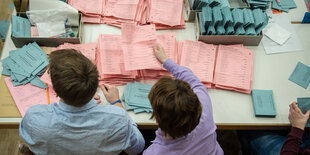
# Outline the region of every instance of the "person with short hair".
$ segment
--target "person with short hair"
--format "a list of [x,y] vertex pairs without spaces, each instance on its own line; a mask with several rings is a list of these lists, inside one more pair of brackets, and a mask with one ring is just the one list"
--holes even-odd
[[213,118],[211,101],[206,88],[190,69],[178,65],[166,57],[163,47],[159,45],[160,46],[154,47],[154,52],[157,58],[163,65],[175,78],[165,77],[161,78],[152,88],[148,96],[153,109],[152,118],[154,118],[158,124],[159,128],[156,132],[156,137],[152,144],[142,153],[154,155],[159,154],[212,154],[219,155],[224,154],[222,149],[217,141],[216,128]]
[[38,155],[43,154],[75,154],[73,155],[85,154],[89,155],[94,154],[110,154],[108,155],[118,154],[123,151],[129,154],[139,154],[144,148],[145,142],[143,137],[138,129],[136,124],[130,118],[119,100],[118,88],[110,85],[104,84],[101,88],[106,98],[109,103],[116,103],[113,105],[102,106],[95,103],[101,101],[98,95],[95,100],[94,98],[98,85],[98,72],[96,67],[92,62],[79,52],[72,49],[53,51],[49,56],[49,70],[53,87],[56,93],[60,98],[59,104],[55,103],[47,105],[38,105],[30,107],[26,113],[20,124],[19,131],[20,136],[30,147],[33,152]]

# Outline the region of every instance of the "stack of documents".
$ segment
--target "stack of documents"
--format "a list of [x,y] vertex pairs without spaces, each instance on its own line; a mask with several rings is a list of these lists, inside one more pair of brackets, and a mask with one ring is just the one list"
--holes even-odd
[[31,28],[30,30],[31,25],[29,20],[28,19],[13,15],[12,16],[11,20],[12,22],[12,26],[11,30],[12,32],[12,36],[17,38],[18,37],[31,37]]
[[278,2],[277,0],[273,0],[272,5],[273,3],[272,8],[280,11],[288,12],[290,9],[296,8],[297,6],[294,1],[295,0],[281,0]]
[[276,111],[274,103],[273,94],[272,90],[252,90],[252,101],[254,109],[255,115],[255,116],[260,117],[275,117],[276,115]]
[[153,85],[147,85],[137,82],[133,83],[127,83],[126,87],[123,94],[122,99],[127,110],[133,110],[135,114],[136,113],[147,112],[152,112],[152,107],[149,101],[148,96],[149,93]]
[[270,4],[272,1],[273,0],[248,0],[248,4],[249,3],[251,8],[254,9],[259,8],[265,10],[269,8]]
[[256,9],[252,10],[248,9],[233,9],[231,12],[229,7],[222,7],[224,8],[217,7],[213,7],[212,9],[208,6],[202,8],[202,13],[198,14],[200,22],[199,21],[201,31],[201,35],[256,35],[260,34],[262,30],[268,23],[268,19],[267,14],[260,9]]
[[7,78],[4,78],[6,84],[10,92],[19,111],[22,117],[23,117],[28,109],[32,106],[40,104],[45,104],[52,103],[56,102],[56,104],[59,100],[55,92],[51,89],[50,88],[47,90],[36,87],[29,84],[17,86],[15,87],[10,79],[10,77],[5,77]]
[[33,85],[42,88],[47,88],[43,81],[42,82],[38,76],[39,75],[40,75],[45,71],[45,67],[48,65],[47,56],[38,45],[35,42],[24,46],[20,49],[15,50],[11,51],[10,52],[8,57],[2,60],[1,60],[3,68],[2,74],[8,76],[10,76],[14,86],[23,85],[27,84],[29,82]]
[[147,12],[149,13],[147,17],[147,22],[156,25],[156,29],[174,29],[185,28],[185,25],[182,8],[183,10],[183,0],[167,0],[163,1],[157,0],[148,0],[149,4],[147,8]]
[[80,0],[68,0],[68,4],[75,8],[83,13],[83,23],[103,23],[117,27],[121,27],[122,23],[133,23],[137,25],[144,25],[150,23],[156,25],[156,29],[172,29],[185,28],[185,24],[182,11],[183,7],[183,0],[167,0],[163,1],[153,0],[130,0],[132,1],[124,0],[117,0],[119,1],[111,0],[94,0],[90,1]]
[[[298,102],[297,106],[299,107],[303,114],[305,114],[309,109],[310,111],[310,97],[304,97],[302,98],[297,98],[297,104]],[[306,127],[310,127],[310,119],[308,119],[306,126]]]
[[53,51],[63,49],[74,49],[80,52],[89,59],[95,64],[96,64],[95,57],[96,59],[95,53],[96,55],[96,51],[97,43],[78,44],[76,44],[64,43],[64,44],[57,47],[58,48],[53,48]]

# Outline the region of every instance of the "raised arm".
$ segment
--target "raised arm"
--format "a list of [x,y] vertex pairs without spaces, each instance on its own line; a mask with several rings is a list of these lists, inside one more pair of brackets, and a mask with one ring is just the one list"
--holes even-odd
[[177,79],[182,80],[188,82],[194,91],[196,90],[194,89],[199,89],[206,93],[207,95],[207,91],[206,88],[201,82],[194,74],[191,70],[185,67],[181,66],[180,66],[171,60],[166,57],[164,50],[162,46],[158,45],[159,46],[154,47],[154,51],[157,58],[170,73]]

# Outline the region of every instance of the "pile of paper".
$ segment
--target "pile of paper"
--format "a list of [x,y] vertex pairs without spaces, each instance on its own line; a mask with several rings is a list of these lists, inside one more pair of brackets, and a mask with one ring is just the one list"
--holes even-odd
[[103,23],[114,26],[119,27],[124,23],[133,23],[137,25],[144,25],[150,23],[156,25],[156,29],[170,29],[185,28],[185,26],[182,9],[183,7],[183,0],[168,0],[164,1],[148,0],[130,0],[132,1],[124,0],[117,0],[119,1],[112,0],[94,0],[90,2],[82,0],[68,0],[68,4],[75,8],[83,13],[83,23]]
[[272,8],[277,10],[287,12],[291,9],[296,8],[297,6],[294,1],[295,0],[273,0],[272,4]]
[[13,15],[12,16],[12,20],[11,18],[12,24],[12,29],[11,27],[12,36],[17,38],[18,37],[31,37],[31,31],[30,27],[31,25],[29,20],[28,19]]
[[265,1],[259,0],[248,0],[248,4],[249,3],[251,8],[254,9],[260,8],[261,9],[265,10],[269,8],[270,4],[271,1],[272,3],[272,0],[263,0]]
[[256,9],[252,10],[248,9],[234,9],[231,11],[229,7],[222,7],[224,8],[216,7],[212,7],[207,6],[202,8],[202,12],[198,14],[200,22],[201,35],[258,35],[262,30],[268,23],[268,19],[267,14],[260,9]]
[[194,10],[200,10],[204,7],[206,6],[213,7],[220,6],[221,8],[224,7],[230,7],[230,5],[228,1],[229,0],[189,0],[190,5],[193,11]]
[[75,44],[65,43],[61,45],[56,48],[53,48],[53,51],[63,49],[74,49],[80,52],[89,59],[95,64],[96,64],[95,57],[96,59],[96,51],[97,43],[78,44]]
[[27,84],[29,82],[33,85],[41,88],[45,88],[47,87],[43,81],[42,82],[38,76],[39,75],[40,75],[45,71],[45,67],[48,65],[47,56],[38,45],[35,42],[24,46],[20,49],[10,51],[9,56],[1,61],[2,63],[3,69],[2,74],[8,76],[10,76],[14,86],[23,85]]
[[251,93],[252,98],[252,102],[253,104],[255,116],[260,117],[275,117],[276,115],[276,111],[274,103],[273,91],[271,90],[252,90],[252,95]]
[[149,93],[153,85],[147,85],[137,82],[133,83],[127,83],[126,87],[123,94],[122,99],[127,110],[133,110],[135,114],[136,113],[147,112],[152,112],[152,107],[149,101],[148,96]]
[[147,22],[156,25],[156,29],[174,29],[185,28],[185,24],[182,10],[183,8],[183,0],[167,0],[163,1],[157,0],[148,0],[147,15]]
[[246,93],[250,94],[251,90],[252,81],[253,63],[253,51],[247,49],[241,45],[220,45],[206,44],[201,42],[186,40],[184,40],[181,58],[180,65],[185,66],[191,69],[196,76],[204,83],[207,88],[216,88],[229,90],[233,90],[239,92]]

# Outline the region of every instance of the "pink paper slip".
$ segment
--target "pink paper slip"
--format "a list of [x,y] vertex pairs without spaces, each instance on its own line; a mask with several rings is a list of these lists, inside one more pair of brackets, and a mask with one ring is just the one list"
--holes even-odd
[[[48,104],[46,89],[43,89],[38,87],[32,86],[29,82],[28,84],[14,87],[11,80],[10,81],[10,77],[6,77],[8,78],[4,78],[6,84],[15,102],[15,103],[19,110],[21,115],[23,117],[28,109],[29,108],[34,105],[43,104]],[[59,99],[57,98],[55,93],[50,89],[49,90],[49,95],[50,103],[54,103],[54,102],[58,103]]]
[[235,46],[229,46],[219,45],[217,58],[214,78],[214,82],[218,88],[224,88],[238,91],[239,89],[243,92],[245,92],[250,93],[252,80],[253,64],[253,57],[254,53],[250,50],[243,47],[242,48]]
[[215,63],[216,51],[216,47],[212,44],[208,44],[196,41],[186,40],[185,40],[183,44],[182,56],[181,57],[180,65],[185,66],[191,69],[196,76],[203,82],[208,83],[212,83],[213,81],[213,75]]

